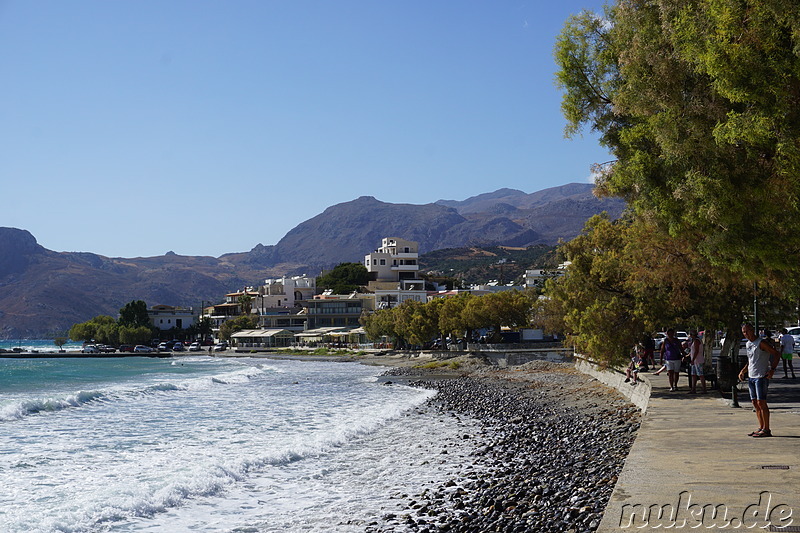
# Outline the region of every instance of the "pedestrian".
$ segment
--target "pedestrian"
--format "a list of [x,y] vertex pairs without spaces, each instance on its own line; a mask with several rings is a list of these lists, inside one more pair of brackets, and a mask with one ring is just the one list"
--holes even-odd
[[780,343],[781,347],[782,359],[784,374],[784,378],[788,378],[787,364],[788,362],[788,368],[791,369],[792,379],[796,378],[794,371],[792,362],[794,347],[794,337],[788,333],[787,329],[783,328],[781,331]]
[[699,378],[701,382],[703,395],[707,393],[704,364],[705,363],[704,354],[704,347],[698,336],[698,332],[692,329],[689,333],[689,339],[685,342],[689,353],[690,363],[690,389],[689,394],[696,394],[696,385]]
[[751,432],[749,436],[759,438],[772,436],[770,425],[770,414],[767,402],[767,392],[769,381],[777,368],[781,355],[779,351],[769,342],[765,339],[756,335],[752,324],[746,323],[742,328],[742,334],[747,340],[746,344],[748,364],[743,367],[739,374],[739,380],[743,381],[747,376],[751,400],[755,409],[759,427],[756,431]]
[[652,367],[656,366],[654,355],[655,349],[655,342],[651,335],[643,335],[643,345],[645,352],[644,359],[646,364]]
[[628,367],[626,369],[626,376],[625,383],[631,382],[631,385],[636,385],[638,382],[638,376],[639,372],[646,371],[646,366],[642,356],[643,356],[644,350],[641,344],[637,344],[633,349]]
[[660,348],[660,356],[662,364],[666,366],[670,388],[670,391],[678,391],[678,382],[680,375],[680,367],[684,354],[682,344],[675,336],[675,332],[674,328],[669,328],[666,332],[666,336]]

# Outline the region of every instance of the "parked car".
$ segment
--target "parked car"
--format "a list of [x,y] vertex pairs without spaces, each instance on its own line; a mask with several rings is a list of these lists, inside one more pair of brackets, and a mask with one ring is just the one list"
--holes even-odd
[[[741,349],[746,347],[747,339],[745,338],[741,338],[740,341],[739,348]],[[722,337],[720,340],[720,346],[724,345],[726,338],[727,337]]]
[[660,350],[661,346],[662,345],[665,338],[666,338],[666,334],[662,332],[658,332],[653,335],[653,337],[655,344],[655,349],[656,351]]
[[188,350],[191,351],[200,351],[202,348],[200,342],[194,342],[189,346]]
[[217,352],[224,351],[228,349],[228,345],[227,342],[222,342],[215,345],[213,351]]
[[161,342],[158,346],[158,351],[171,351],[171,349],[169,343],[165,342]]
[[86,345],[82,347],[81,352],[84,353],[100,353],[100,349],[95,345]]
[[136,353],[151,353],[154,351],[151,347],[143,345],[138,345],[134,347],[133,352]]
[[185,348],[182,342],[178,341],[173,343],[172,348],[173,351],[183,351],[186,349]]
[[100,352],[103,353],[114,353],[117,351],[115,347],[107,345],[98,345],[97,347]]
[[676,331],[675,337],[682,343],[688,341],[689,337],[688,333],[684,331]]
[[125,352],[132,353],[134,350],[134,345],[122,344],[124,345],[120,345],[119,350],[119,352]]

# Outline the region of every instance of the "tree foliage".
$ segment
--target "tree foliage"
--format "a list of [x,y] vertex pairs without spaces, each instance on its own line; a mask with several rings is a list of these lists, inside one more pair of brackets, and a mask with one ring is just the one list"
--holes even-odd
[[249,329],[255,329],[258,324],[258,318],[251,315],[242,315],[232,319],[228,320],[221,325],[219,331],[219,337],[224,340],[230,340],[233,334],[239,331]]
[[138,327],[143,326],[148,328],[151,324],[147,309],[147,304],[141,300],[135,300],[126,304],[119,311],[119,326]]
[[105,315],[99,315],[85,322],[74,324],[69,331],[69,338],[77,342],[84,342],[95,341],[99,343],[110,344],[118,344],[117,322],[112,317]]
[[348,294],[358,290],[362,286],[368,285],[369,279],[369,274],[366,268],[362,263],[341,263],[328,272],[316,278],[316,283],[317,287],[331,290],[336,294]]
[[361,318],[361,322],[369,338],[375,340],[385,336],[395,339],[395,347],[403,347],[408,343],[415,345],[423,345],[441,335],[465,336],[473,329],[490,328],[499,333],[501,327],[528,327],[536,296],[529,292],[511,290],[482,296],[464,295],[450,298],[436,299],[426,303],[409,300],[393,308],[381,310]]
[[[671,237],[654,224],[649,224],[641,219],[610,221],[606,216],[595,216],[587,222],[585,230],[579,237],[561,246],[560,250],[569,262],[565,276],[547,281],[544,315],[548,319],[548,329],[569,334],[569,340],[582,352],[607,363],[619,363],[625,359],[633,345],[646,334],[678,325],[711,331],[722,328],[732,332],[727,337],[739,339],[739,325],[753,299],[753,285],[744,275],[714,264],[697,251],[689,242]],[[785,292],[785,286],[765,283],[760,286],[761,295],[770,297],[775,301],[789,302],[794,296]],[[786,317],[790,309],[771,306],[777,317]]]
[[252,309],[253,297],[245,292],[245,293],[241,295],[236,299],[239,304],[241,309],[241,313],[245,315],[249,315]]
[[603,14],[584,13],[569,19],[556,44],[557,81],[564,91],[562,108],[567,121],[566,133],[572,136],[588,125],[617,160],[598,169],[600,192],[625,198],[638,216],[644,216],[675,237],[688,240],[707,261],[751,278],[778,277],[800,266],[800,55],[800,4],[786,0],[757,0],[722,2],[715,0],[619,0]]
[[129,344],[133,345],[149,343],[153,336],[153,332],[150,327],[142,326],[133,327],[131,326],[119,326],[119,344]]

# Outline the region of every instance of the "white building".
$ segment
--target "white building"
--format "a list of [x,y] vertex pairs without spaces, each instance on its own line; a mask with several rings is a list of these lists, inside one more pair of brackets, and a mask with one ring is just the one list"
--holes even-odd
[[376,278],[369,282],[368,289],[375,294],[376,309],[391,308],[409,299],[423,302],[427,300],[424,280],[418,278],[419,263],[418,265],[419,250],[418,242],[392,237],[382,239],[381,247],[365,256],[364,264],[368,271]]
[[196,323],[196,317],[192,308],[187,308],[164,305],[156,305],[148,309],[148,315],[153,326],[163,331],[173,329],[171,328],[185,329]]
[[565,275],[566,269],[572,262],[565,262],[558,265],[557,269],[538,269],[526,270],[525,277],[525,287],[532,287],[543,288],[546,280],[558,277]]
[[266,279],[264,285],[258,288],[258,294],[255,299],[253,308],[259,310],[268,308],[287,307],[295,307],[298,301],[313,298],[316,290],[316,278],[303,276],[285,277],[273,279]]

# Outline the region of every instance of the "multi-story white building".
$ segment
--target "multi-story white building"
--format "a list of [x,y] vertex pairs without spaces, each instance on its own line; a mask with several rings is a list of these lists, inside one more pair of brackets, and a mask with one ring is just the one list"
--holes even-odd
[[364,264],[368,271],[374,276],[375,280],[369,282],[368,289],[375,293],[376,307],[380,309],[393,307],[409,299],[425,302],[427,298],[424,280],[418,278],[419,263],[418,265],[419,249],[418,242],[392,237],[382,239],[381,247],[365,256]]
[[316,279],[303,276],[285,277],[265,280],[264,286],[259,287],[253,308],[259,315],[259,326],[266,328],[282,328],[292,331],[301,331],[305,329],[308,317],[298,302],[313,298],[316,291]]
[[259,310],[267,308],[286,307],[295,307],[297,301],[313,298],[316,290],[316,282],[315,278],[302,275],[303,276],[285,277],[265,280],[264,285],[258,289],[258,295],[255,299],[253,308]]

